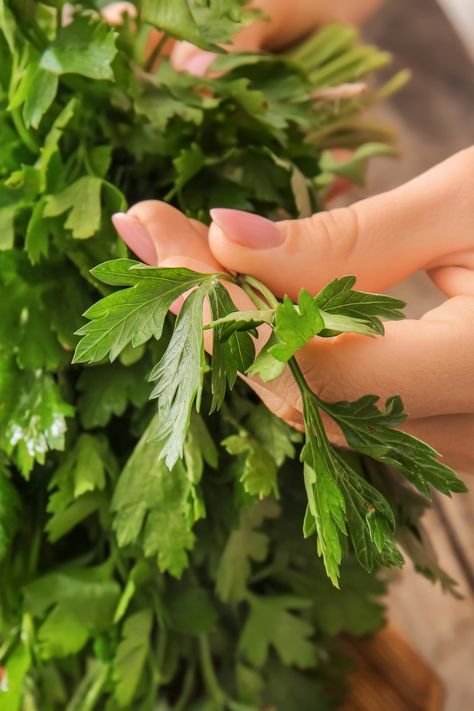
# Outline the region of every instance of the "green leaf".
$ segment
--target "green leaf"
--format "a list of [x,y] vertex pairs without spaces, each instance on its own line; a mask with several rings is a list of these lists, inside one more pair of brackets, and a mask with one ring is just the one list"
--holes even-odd
[[354,402],[321,403],[321,407],[339,424],[350,446],[358,451],[370,455],[375,459],[391,465],[403,473],[406,478],[424,495],[431,497],[431,486],[448,495],[452,492],[462,493],[467,490],[466,486],[453,470],[438,460],[439,454],[432,448],[415,437],[393,428],[402,423],[406,418],[401,399],[397,396],[390,398],[386,401],[384,411],[377,407],[378,396],[367,395]]
[[352,289],[357,279],[353,276],[345,276],[334,280],[321,290],[314,298],[317,306],[327,314],[342,316],[347,316],[365,323],[377,333],[383,335],[384,329],[380,318],[395,320],[403,319],[404,315],[401,310],[406,304],[402,301],[390,296],[361,292]]
[[320,161],[320,165],[323,172],[317,179],[318,184],[327,185],[337,176],[346,178],[355,184],[360,186],[364,185],[365,176],[369,158],[376,156],[393,156],[397,153],[393,147],[387,144],[374,142],[364,144],[358,147],[346,161],[337,161],[332,151],[323,151]]
[[44,464],[48,450],[63,450],[65,442],[66,422],[65,418],[73,415],[73,408],[65,402],[55,381],[51,376],[40,372],[35,373],[19,371],[12,363],[0,357],[0,397],[3,406],[0,412],[0,447],[11,456],[24,476],[28,478],[35,461]]
[[14,219],[16,210],[14,206],[7,206],[3,207],[0,207],[0,251],[9,250],[13,247],[15,234],[14,233]]
[[316,533],[318,554],[322,556],[327,574],[335,587],[339,587],[340,564],[345,550],[346,538],[349,536],[360,564],[370,572],[376,565],[403,565],[403,559],[393,541],[395,522],[393,513],[385,498],[354,469],[349,461],[331,445],[325,432],[318,408],[323,406],[306,385],[298,368],[293,361],[291,366],[302,395],[305,427],[305,445],[300,456],[304,464],[304,474],[308,503],[304,524],[305,538]]
[[316,648],[311,638],[314,634],[314,629],[310,622],[291,610],[308,607],[307,601],[291,598],[266,595],[260,598],[252,595],[250,599],[250,611],[239,640],[239,651],[254,666],[258,668],[264,667],[273,646],[283,664],[297,667],[302,669],[311,668],[316,664]]
[[41,68],[37,64],[32,62],[29,66],[27,71],[28,77],[25,103],[23,109],[23,116],[27,127],[38,128],[44,115],[50,107],[56,96],[58,88],[58,77],[54,74]]
[[76,14],[72,23],[60,28],[55,39],[44,52],[40,61],[40,67],[55,75],[72,74],[78,74],[91,79],[102,80],[113,80],[113,73],[111,65],[117,51],[115,44],[116,33],[112,27],[90,15],[82,14]]
[[129,706],[135,697],[139,683],[144,671],[147,657],[150,651],[150,637],[153,620],[153,616],[151,610],[142,610],[126,618],[122,632],[122,639],[117,649],[113,664],[113,675],[115,683],[114,695],[121,709]]
[[48,197],[43,213],[45,217],[54,217],[69,211],[68,217],[64,226],[72,231],[72,236],[76,239],[87,239],[91,237],[98,231],[101,221],[101,202],[102,180],[94,176],[83,176],[69,186],[61,192]]
[[208,0],[204,2],[197,0],[144,0],[143,7],[143,16],[146,21],[175,38],[188,41],[204,49],[218,49],[217,43],[221,44],[229,41],[235,32],[242,27],[242,22],[254,17],[254,13],[248,12],[243,15],[241,7],[244,3],[239,0]]
[[178,192],[182,190],[187,183],[205,166],[205,156],[199,145],[194,144],[189,148],[183,149],[177,158],[174,159],[173,164],[176,172],[176,176],[174,186],[170,192],[166,195],[165,200],[171,200]]
[[235,307],[229,294],[222,284],[217,283],[209,295],[211,310],[215,321],[214,325],[211,386],[212,394],[211,412],[220,409],[225,397],[227,386],[231,389],[234,387],[238,372],[245,373],[255,357],[255,350],[252,339],[247,333],[233,332],[223,341],[223,333],[227,325],[224,321],[229,314],[235,311]]
[[144,0],[142,11],[144,20],[170,35],[174,37],[188,41],[198,46],[209,47],[203,39],[198,26],[192,14],[187,0]]
[[24,589],[25,601],[25,609],[35,617],[46,616],[38,631],[38,644],[37,649],[42,659],[67,656],[79,652],[90,637],[108,628],[112,621],[115,607],[118,601],[120,590],[118,584],[109,577],[111,572],[108,564],[91,568],[70,568],[63,571],[59,570],[43,576],[26,585]]
[[271,351],[274,346],[279,344],[280,341],[273,332],[271,336],[251,366],[247,370],[247,374],[250,376],[258,375],[264,382],[269,382],[279,377],[284,371],[285,367],[285,363],[275,358]]
[[144,406],[149,397],[151,388],[147,381],[149,367],[145,359],[144,359],[136,363],[126,367],[118,363],[109,364],[105,366],[98,366],[83,370],[78,381],[78,389],[81,393],[77,402],[77,408],[82,425],[87,429],[106,426],[113,416],[121,417],[129,405],[139,408]]
[[151,338],[160,339],[166,315],[173,302],[182,294],[192,288],[211,280],[214,276],[199,274],[186,269],[160,269],[152,268],[134,269],[132,260],[118,260],[104,265],[93,271],[94,275],[115,280],[114,284],[122,283],[134,285],[127,289],[120,290],[99,301],[85,313],[86,318],[91,319],[91,323],[85,325],[77,333],[83,337],[77,346],[74,358],[74,363],[97,362],[108,356],[112,362],[128,344],[136,347],[146,342]]
[[259,404],[252,411],[246,423],[248,429],[263,445],[271,455],[278,467],[282,465],[286,458],[294,459],[296,454],[295,449],[295,444],[302,441],[302,435],[290,427],[282,420],[278,417],[272,414],[263,404]]
[[269,539],[268,535],[258,530],[267,518],[274,518],[278,516],[280,509],[274,501],[267,499],[256,504],[249,510],[242,511],[238,527],[230,533],[220,559],[216,579],[216,591],[221,601],[234,603],[239,602],[245,598],[247,593],[247,584],[252,568],[252,562],[262,563],[267,559],[269,547]]
[[98,508],[101,502],[100,497],[88,495],[92,492],[104,490],[106,485],[106,472],[113,476],[116,472],[116,463],[110,451],[106,440],[87,434],[81,434],[74,446],[70,448],[59,467],[52,476],[49,488],[53,491],[49,499],[47,510],[53,514],[45,527],[51,541],[56,541],[87,516]]
[[276,344],[272,346],[269,352],[273,357],[282,362],[286,362],[311,339],[323,329],[325,324],[319,309],[311,295],[307,291],[301,290],[298,300],[298,310],[286,295],[282,304],[278,305],[275,314],[275,335],[278,340]]
[[278,496],[277,465],[270,452],[247,432],[243,431],[223,440],[222,444],[230,455],[245,455],[243,469],[240,478],[246,492],[250,495],[262,499],[271,494]]
[[189,493],[191,485],[182,463],[178,462],[171,472],[161,457],[161,447],[148,441],[151,433],[156,427],[156,422],[152,421],[140,440],[126,464],[118,482],[112,502],[112,509],[115,514],[113,526],[120,546],[125,546],[133,543],[141,546],[147,557],[156,556],[160,570],[179,578],[188,564],[187,551],[194,547],[194,538],[189,519]]
[[0,702],[2,711],[19,711],[23,700],[25,680],[32,664],[32,657],[27,645],[21,640],[14,648],[8,657],[0,691]]
[[200,288],[191,293],[186,300],[178,316],[175,328],[166,352],[150,374],[150,380],[156,383],[150,397],[158,400],[158,426],[149,439],[161,445],[160,456],[164,458],[169,469],[182,457],[185,439],[190,420],[192,406],[196,401],[196,409],[199,410],[204,372],[204,352],[202,326],[202,316],[203,302],[208,290],[204,288]]

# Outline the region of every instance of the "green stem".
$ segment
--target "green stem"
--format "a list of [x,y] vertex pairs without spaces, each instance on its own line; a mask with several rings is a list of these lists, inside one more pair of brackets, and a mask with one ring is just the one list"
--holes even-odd
[[195,665],[194,661],[189,663],[184,678],[180,695],[174,707],[174,711],[185,711],[191,698],[193,692],[196,673]]
[[265,285],[255,278],[251,276],[246,275],[243,281],[249,285],[254,289],[259,292],[264,296],[268,303],[271,308],[276,308],[278,305],[278,301],[271,291]]
[[248,284],[244,282],[242,285],[243,290],[249,297],[258,309],[268,309],[268,304],[264,300],[260,298],[253,288]]
[[202,634],[199,637],[200,662],[203,678],[208,692],[217,705],[216,711],[223,706],[226,699],[226,695],[221,688],[216,675],[212,659],[208,637]]
[[287,363],[300,391],[302,398],[304,411],[306,414],[306,400],[309,395],[312,398],[317,406],[313,406],[313,418],[319,447],[331,457],[332,455],[332,446],[328,437],[318,408],[321,407],[324,409],[324,403],[309,386],[294,356]]
[[160,56],[161,52],[169,38],[165,32],[147,60],[145,64],[145,72],[151,72],[156,62]]
[[25,146],[32,154],[36,154],[38,151],[38,146],[34,137],[30,134],[25,125],[23,119],[20,109],[15,109],[10,112],[10,114],[17,132],[22,142]]

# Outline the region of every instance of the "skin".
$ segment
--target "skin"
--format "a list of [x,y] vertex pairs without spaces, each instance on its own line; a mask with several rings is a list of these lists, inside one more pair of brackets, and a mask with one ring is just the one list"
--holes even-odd
[[[247,228],[243,246],[238,236],[244,233],[245,218],[237,213],[208,227],[190,220],[169,205],[156,201],[141,202],[115,221],[116,227],[129,246],[145,261],[166,266],[184,266],[201,271],[221,269],[254,275],[268,285],[278,297],[286,293],[295,298],[302,287],[314,293],[338,275],[356,274],[360,290],[384,291],[422,269],[448,297],[443,305],[426,313],[421,319],[386,323],[386,336],[374,339],[348,334],[327,340],[315,338],[298,355],[299,363],[311,387],[326,400],[353,399],[374,391],[383,399],[400,393],[410,417],[401,428],[431,443],[444,457],[446,462],[460,471],[474,471],[474,214],[474,146],[460,152],[402,187],[343,208],[320,213],[306,219],[274,223],[279,236],[277,246],[262,246],[257,234],[252,245]],[[328,18],[359,21],[377,3],[323,2],[301,0],[291,3],[291,17],[287,13],[287,1],[267,0],[258,4],[272,17],[271,23],[259,23],[237,37],[236,46],[254,49],[285,44]],[[290,374],[286,372],[276,382],[264,383],[257,378],[246,380],[274,413],[298,428],[302,426],[301,402]],[[176,65],[185,68],[187,47],[180,43],[174,47]],[[247,296],[235,286],[231,295],[239,308],[249,308]],[[329,431],[333,441],[341,442],[341,435],[334,427]],[[351,15],[351,6],[357,5],[357,16]]]

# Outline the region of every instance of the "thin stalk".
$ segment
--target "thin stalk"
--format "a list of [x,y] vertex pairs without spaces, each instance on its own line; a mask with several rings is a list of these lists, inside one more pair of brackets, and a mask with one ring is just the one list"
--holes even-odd
[[194,661],[188,665],[183,682],[180,695],[174,707],[174,711],[185,711],[193,693],[196,674],[196,670]]
[[216,675],[212,659],[208,637],[202,634],[199,637],[200,664],[203,677],[207,690],[212,698],[218,705],[216,709],[221,708],[226,700],[226,695],[220,686],[219,682]]
[[268,305],[272,308],[277,308],[278,304],[278,301],[271,291],[267,287],[254,277],[246,275],[244,278],[244,283],[248,284],[255,290],[259,292],[264,296],[267,301],[266,307],[267,309]]
[[258,309],[268,309],[268,304],[262,299],[261,299],[251,286],[247,283],[243,282],[241,286],[243,290],[249,297]]
[[148,58],[145,63],[145,71],[150,73],[152,71],[156,61],[158,60],[163,49],[165,45],[169,38],[167,34],[164,33]]
[[17,132],[22,142],[25,146],[32,154],[36,154],[38,150],[38,146],[35,139],[32,135],[27,129],[24,123],[22,115],[20,109],[15,109],[10,112],[10,114]]

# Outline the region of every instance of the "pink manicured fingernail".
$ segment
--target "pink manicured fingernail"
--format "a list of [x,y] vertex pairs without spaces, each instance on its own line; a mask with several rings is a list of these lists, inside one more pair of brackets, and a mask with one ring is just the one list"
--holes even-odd
[[203,76],[209,67],[216,58],[217,55],[213,53],[204,51],[199,51],[188,59],[183,66],[184,70],[193,75],[198,76]]
[[284,235],[273,222],[258,215],[238,210],[221,208],[217,208],[210,211],[212,219],[225,235],[229,239],[243,246],[258,249],[270,248],[279,246],[284,240]]
[[144,262],[151,265],[157,264],[157,254],[152,240],[143,224],[136,218],[125,213],[115,213],[112,217],[113,224],[120,236],[130,249]]

